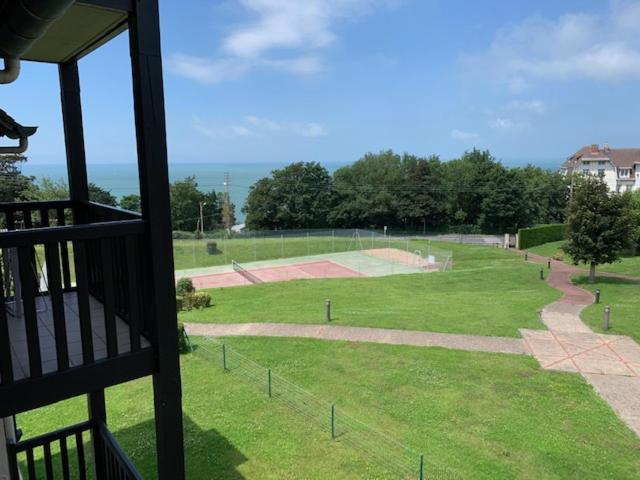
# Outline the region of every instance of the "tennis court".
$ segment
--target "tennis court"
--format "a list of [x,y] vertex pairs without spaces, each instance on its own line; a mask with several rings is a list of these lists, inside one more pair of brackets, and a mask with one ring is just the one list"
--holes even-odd
[[419,255],[391,248],[329,253],[316,255],[241,263],[234,261],[229,265],[176,271],[176,279],[190,276],[196,288],[216,288],[306,279],[364,277],[419,273],[439,270],[437,264]]

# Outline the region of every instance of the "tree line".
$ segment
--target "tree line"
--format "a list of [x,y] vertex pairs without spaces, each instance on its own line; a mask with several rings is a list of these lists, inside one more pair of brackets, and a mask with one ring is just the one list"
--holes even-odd
[[332,174],[317,162],[300,162],[272,171],[270,175],[257,181],[250,189],[243,211],[246,215],[246,227],[252,230],[276,229],[339,228],[389,228],[416,231],[452,231],[464,233],[514,232],[518,229],[536,224],[564,222],[570,187],[569,179],[558,173],[530,165],[516,168],[505,167],[488,152],[474,149],[453,160],[441,161],[438,156],[420,157],[406,153],[401,155],[390,150],[377,153],[368,153],[352,164],[338,169]]
[[[228,229],[235,224],[235,207],[226,193],[213,190],[206,192],[201,191],[194,176],[173,182],[170,186],[171,206],[171,215],[174,230],[180,230],[192,232],[200,229],[200,205],[202,205],[203,230]],[[40,201],[69,199],[69,190],[65,181],[43,177],[37,183],[34,177],[22,174],[19,165],[27,158],[17,155],[0,155],[0,202],[40,200]],[[95,202],[137,212],[141,212],[141,200],[138,194],[124,195],[118,199],[110,191],[90,182],[89,186],[89,199]]]

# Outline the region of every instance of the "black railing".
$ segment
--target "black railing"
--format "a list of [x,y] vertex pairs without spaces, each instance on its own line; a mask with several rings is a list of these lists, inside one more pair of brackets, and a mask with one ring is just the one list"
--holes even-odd
[[[68,480],[72,478],[82,480],[93,478],[97,480],[137,480],[142,478],[128,458],[104,423],[87,421],[59,430],[15,443],[9,442],[7,446],[10,476],[10,480],[19,480],[23,478],[34,480],[39,478]],[[99,451],[86,452],[85,447],[91,444],[92,437],[93,444]]]
[[[143,250],[145,224],[136,213],[90,203],[75,204],[68,201],[0,204],[0,221],[8,231],[0,232],[0,249],[4,256],[11,255],[17,268],[7,272],[7,262],[0,262],[0,387],[25,378],[38,378],[51,371],[62,372],[74,367],[92,364],[100,357],[113,358],[124,352],[120,345],[127,343],[126,353],[139,351],[142,347],[144,336],[149,337],[152,324],[148,320],[148,290],[140,287],[146,277]],[[51,309],[54,345],[44,345],[36,306],[44,303]],[[16,339],[20,339],[28,358],[28,371],[17,377],[11,351],[16,349]],[[55,350],[55,368],[43,367],[42,348]],[[94,331],[97,324],[106,345],[104,355],[94,347]],[[22,314],[21,319],[11,318],[6,303],[21,301]],[[71,331],[81,342],[81,357],[70,348]],[[10,273],[19,280],[19,296],[14,285],[4,285],[5,273]],[[116,324],[121,320],[128,324],[128,342],[124,342]],[[67,316],[70,294],[78,314],[71,319]],[[95,313],[95,300],[101,302],[102,314]],[[45,279],[46,289],[40,288],[40,278]],[[12,291],[14,297],[4,295],[6,290]]]

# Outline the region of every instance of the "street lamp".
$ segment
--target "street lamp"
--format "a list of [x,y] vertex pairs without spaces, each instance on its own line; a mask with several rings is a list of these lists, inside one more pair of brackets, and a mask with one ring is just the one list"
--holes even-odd
[[208,204],[207,203],[207,202],[199,202],[200,210],[200,227],[201,233],[203,236],[204,232],[203,211],[203,207]]

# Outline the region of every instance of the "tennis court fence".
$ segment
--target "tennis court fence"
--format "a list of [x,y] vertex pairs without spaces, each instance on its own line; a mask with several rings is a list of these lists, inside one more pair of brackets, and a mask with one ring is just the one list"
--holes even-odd
[[275,372],[246,357],[219,340],[205,337],[199,337],[196,353],[208,359],[225,372],[259,389],[274,402],[297,413],[319,435],[324,435],[327,441],[338,441],[355,452],[375,471],[380,472],[381,478],[409,480],[455,480],[463,478],[451,470],[429,463],[424,455],[403,444],[387,434],[369,426],[343,411],[340,407],[315,395],[283,377]]

